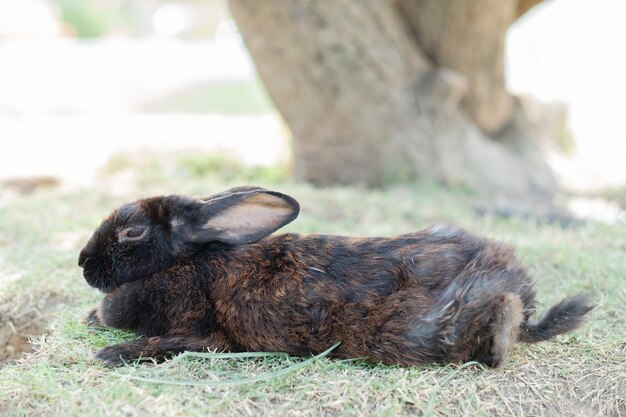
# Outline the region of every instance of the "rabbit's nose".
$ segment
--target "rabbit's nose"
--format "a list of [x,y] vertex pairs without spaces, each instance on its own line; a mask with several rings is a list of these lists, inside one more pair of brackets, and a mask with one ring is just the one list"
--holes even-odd
[[79,255],[78,262],[78,266],[82,268],[83,268],[84,264],[85,264],[86,260],[90,258],[90,255],[83,250],[82,250]]

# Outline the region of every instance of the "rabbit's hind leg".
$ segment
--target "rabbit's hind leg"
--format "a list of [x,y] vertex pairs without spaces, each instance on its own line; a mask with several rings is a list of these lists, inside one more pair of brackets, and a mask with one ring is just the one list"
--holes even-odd
[[464,279],[454,282],[427,311],[415,316],[408,325],[404,334],[409,344],[416,344],[416,354],[421,355],[427,353],[427,358],[443,362],[462,362],[474,360],[493,367],[501,366],[507,359],[512,346],[517,339],[523,318],[523,306],[520,296],[503,289],[504,280],[488,279],[489,275],[480,272],[471,274]]
[[[475,360],[495,367],[505,359],[517,335],[522,314],[511,314],[512,310],[517,313],[521,310],[519,297],[513,294],[497,295],[489,293],[468,299],[467,293],[471,288],[471,284],[463,288],[464,292],[453,288],[433,303],[424,292],[416,288],[405,289],[387,297],[385,301],[371,310],[368,319],[368,329],[362,333],[370,361],[406,366],[413,365],[422,365],[435,362],[461,362]],[[351,354],[357,353],[355,349],[349,349]],[[351,344],[345,343],[347,349]]]
[[492,334],[490,340],[487,340],[486,345],[480,350],[484,353],[477,352],[475,359],[492,367],[501,367],[507,362],[511,349],[518,339],[521,325],[523,320],[523,305],[521,299],[517,294],[511,293],[503,293],[496,307],[491,328]]

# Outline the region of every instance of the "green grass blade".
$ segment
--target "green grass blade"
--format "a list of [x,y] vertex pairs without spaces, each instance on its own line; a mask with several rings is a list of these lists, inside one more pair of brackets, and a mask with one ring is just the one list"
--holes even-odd
[[[206,381],[178,380],[162,378],[151,378],[117,373],[117,375],[125,379],[161,384],[191,386],[200,386],[205,387],[247,384],[272,379],[295,372],[310,365],[316,361],[329,355],[333,350],[339,346],[341,342],[337,342],[327,350],[302,362],[277,371],[268,372],[252,377],[218,381]],[[266,352],[252,352],[234,356],[236,354],[210,354],[196,353],[187,356],[202,357],[209,357],[213,358],[217,355],[227,355],[222,357],[230,358],[231,357],[241,358],[250,357],[256,357],[279,356],[274,354]]]

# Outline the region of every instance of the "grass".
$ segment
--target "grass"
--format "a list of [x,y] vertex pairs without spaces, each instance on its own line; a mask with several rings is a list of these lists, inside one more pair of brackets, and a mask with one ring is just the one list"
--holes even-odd
[[[262,170],[232,165],[223,160],[179,153],[162,165],[149,156],[114,159],[102,173],[100,185],[91,190],[40,190],[24,196],[0,190],[0,325],[53,295],[59,307],[49,314],[45,334],[34,339],[36,351],[23,359],[0,368],[0,416],[116,416],[120,415],[183,416],[229,415],[236,416],[393,416],[397,415],[458,416],[524,415],[533,416],[626,416],[626,261],[626,226],[589,223],[566,227],[527,220],[476,215],[473,207],[482,203],[479,197],[463,191],[450,192],[430,183],[405,184],[374,190],[345,187],[318,189],[284,180],[285,166]],[[593,293],[598,304],[589,323],[577,332],[538,345],[517,345],[507,366],[496,371],[472,364],[404,368],[371,365],[355,360],[344,361],[321,358],[310,360],[279,355],[252,357],[181,356],[163,365],[132,365],[112,370],[90,360],[96,349],[134,336],[113,329],[92,330],[81,322],[88,311],[102,296],[86,285],[76,264],[78,251],[104,216],[121,203],[143,196],[168,193],[211,194],[240,183],[253,183],[292,194],[303,205],[300,217],[285,230],[304,233],[315,232],[358,235],[391,235],[421,228],[436,222],[448,222],[512,243],[537,280],[539,298],[545,309],[566,295],[581,292]]]

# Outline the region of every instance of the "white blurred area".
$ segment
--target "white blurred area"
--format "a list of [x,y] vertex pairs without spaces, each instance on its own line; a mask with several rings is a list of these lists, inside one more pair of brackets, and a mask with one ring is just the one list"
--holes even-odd
[[0,39],[8,37],[46,37],[57,36],[62,33],[61,26],[58,20],[58,13],[45,2],[38,0],[0,0]]
[[176,38],[194,19],[182,3],[164,3],[154,9],[151,20],[153,36],[139,38],[115,35],[96,39],[81,39],[65,36],[56,11],[46,2],[39,0],[0,0],[0,177],[55,176],[70,184],[89,185],[100,167],[115,153],[147,151],[161,153],[177,150],[191,150],[229,154],[251,165],[270,165],[288,158],[287,137],[280,117],[273,113],[230,115],[211,113],[154,113],[144,110],[145,105],[181,91],[212,83],[239,81],[253,82],[254,68],[232,23],[226,20],[216,25],[215,37],[183,39]]
[[[97,169],[115,152],[145,149],[164,151],[183,148],[211,152],[228,151],[250,164],[271,164],[288,158],[287,133],[278,115],[272,112],[250,114],[172,113],[154,113],[145,110],[145,104],[198,85],[228,81],[253,81],[254,69],[232,22],[218,12],[213,37],[179,37],[191,25],[203,24],[194,2],[151,2],[149,36],[131,37],[124,33],[112,33],[97,39],[79,39],[61,22],[59,11],[43,0],[0,0],[0,177],[55,175],[70,183],[89,184]],[[577,190],[589,190],[626,184],[626,127],[624,123],[626,91],[626,56],[624,52],[626,4],[625,0],[552,0],[538,6],[511,28],[508,39],[507,82],[512,90],[547,100],[557,100],[568,104],[571,127],[577,144],[576,152],[568,158],[555,154],[551,156],[552,163],[566,185]]]
[[507,64],[507,82],[511,90],[529,94],[545,101],[556,100],[567,104],[570,125],[576,144],[574,154],[567,158],[557,154],[552,155],[551,162],[563,182],[573,190],[591,190],[602,188],[623,186],[626,182],[626,47],[626,0],[554,0],[544,2],[533,9],[509,30],[507,42],[508,55]]

